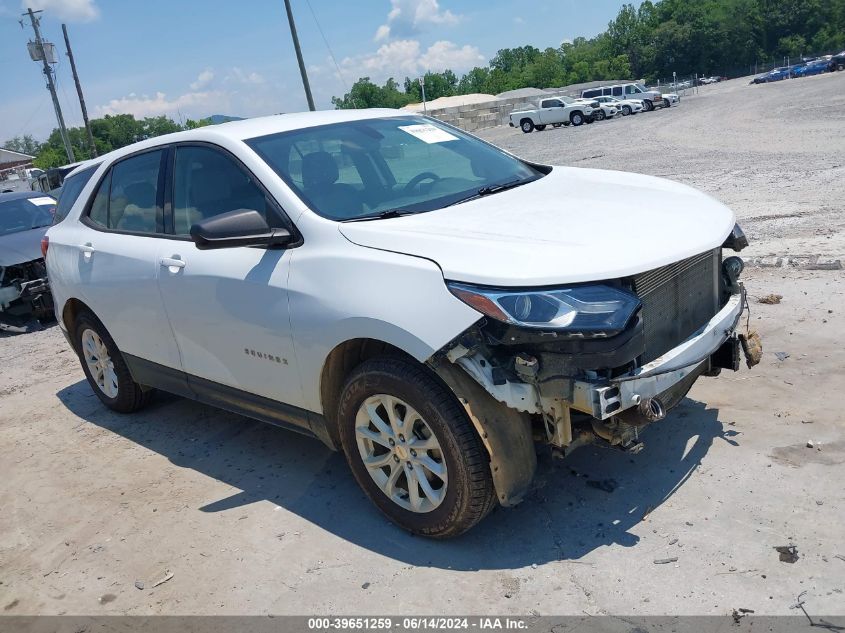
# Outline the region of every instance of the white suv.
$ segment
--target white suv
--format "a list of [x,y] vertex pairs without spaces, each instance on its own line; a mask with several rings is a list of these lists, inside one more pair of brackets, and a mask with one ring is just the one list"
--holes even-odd
[[79,194],[68,214],[49,230],[46,259],[58,319],[96,395],[106,406],[123,413],[140,409],[157,388],[315,436],[345,454],[356,479],[376,505],[400,526],[428,536],[451,537],[471,528],[495,506],[519,503],[532,484],[538,444],[563,454],[588,441],[639,451],[638,428],[667,414],[700,375],[738,368],[739,344],[736,332],[744,302],[739,257],[722,258],[723,247],[741,248],[745,242],[729,208],[682,184],[628,173],[539,165],[524,161],[446,124],[389,109],[294,114],[235,122],[159,137],[113,152],[72,172],[64,187]]

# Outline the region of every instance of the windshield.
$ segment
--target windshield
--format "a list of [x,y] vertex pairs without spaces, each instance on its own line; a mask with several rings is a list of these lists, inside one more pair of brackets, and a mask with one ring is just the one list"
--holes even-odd
[[308,128],[251,139],[247,142],[296,193],[320,216],[340,221],[385,214],[392,211],[423,212],[441,208],[494,191],[501,185],[516,186],[543,176],[540,171],[490,145],[431,119],[416,116],[361,120]]
[[52,223],[55,206],[55,200],[50,197],[44,196],[32,198],[19,198],[10,200],[0,201],[0,235],[15,233],[48,226]]

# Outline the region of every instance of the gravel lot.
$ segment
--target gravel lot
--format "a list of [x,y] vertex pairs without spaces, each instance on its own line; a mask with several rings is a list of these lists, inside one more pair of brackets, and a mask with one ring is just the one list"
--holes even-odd
[[[415,538],[387,524],[356,487],[341,456],[306,438],[164,394],[144,413],[125,418],[105,410],[93,395],[58,328],[0,339],[0,602],[4,614],[410,614],[419,613],[606,614],[728,614],[740,606],[764,614],[796,614],[790,607],[803,590],[810,614],[845,614],[845,443],[841,411],[845,403],[843,270],[817,269],[845,255],[842,202],[845,197],[845,73],[757,86],[738,80],[707,87],[670,109],[577,128],[549,129],[527,135],[505,126],[481,135],[527,158],[561,164],[635,171],[672,178],[697,186],[733,206],[753,242],[745,278],[751,295],[781,294],[780,305],[752,304],[751,325],[761,331],[766,352],[759,368],[699,382],[677,411],[645,433],[646,450],[634,456],[585,447],[564,462],[542,459],[539,489],[520,507],[496,512],[466,537],[446,543]],[[796,543],[800,559],[793,564],[779,561],[774,546]],[[615,479],[619,487],[609,493],[586,485],[589,480]]]

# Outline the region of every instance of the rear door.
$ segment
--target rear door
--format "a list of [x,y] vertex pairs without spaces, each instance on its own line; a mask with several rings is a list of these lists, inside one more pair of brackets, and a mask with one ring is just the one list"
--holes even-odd
[[85,301],[103,323],[123,353],[173,369],[180,368],[179,354],[166,316],[158,287],[158,253],[165,241],[163,222],[163,187],[167,150],[159,148],[132,155],[116,162],[106,173],[99,183],[81,218],[86,229],[74,232],[78,254],[76,260],[81,291]]

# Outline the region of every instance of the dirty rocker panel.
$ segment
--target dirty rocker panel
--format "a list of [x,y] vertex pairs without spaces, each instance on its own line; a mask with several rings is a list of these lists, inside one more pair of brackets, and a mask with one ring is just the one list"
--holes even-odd
[[320,414],[192,375],[125,353],[123,356],[135,382],[251,418],[319,439],[332,449],[337,448],[330,437],[325,418]]

